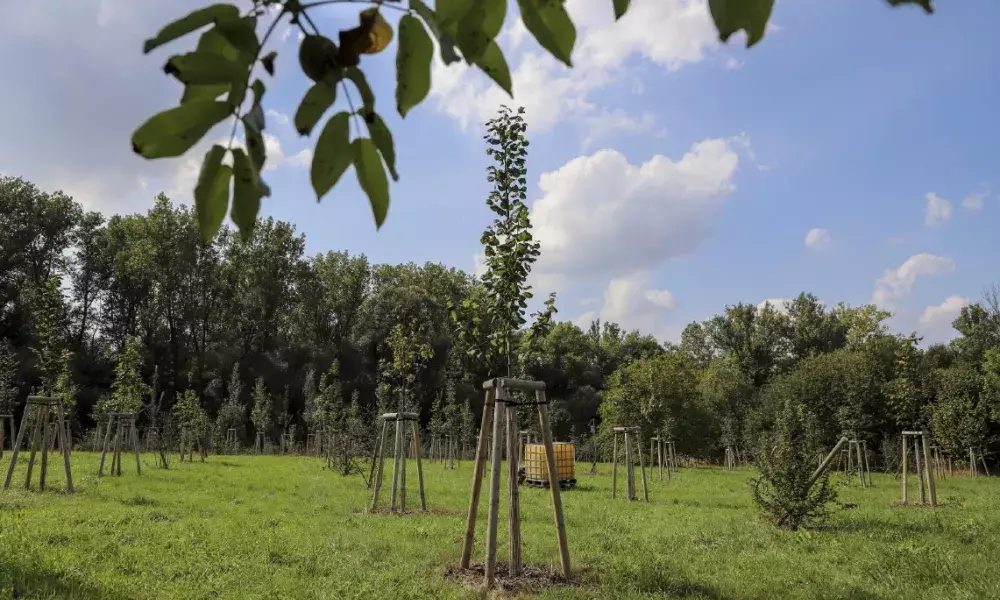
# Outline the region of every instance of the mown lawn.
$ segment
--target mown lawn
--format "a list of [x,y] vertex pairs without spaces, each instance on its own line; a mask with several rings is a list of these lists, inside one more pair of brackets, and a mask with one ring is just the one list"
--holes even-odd
[[[49,471],[53,493],[24,492],[22,468],[11,490],[0,492],[0,597],[115,599],[277,598],[469,598],[489,595],[446,574],[460,554],[471,467],[467,461],[450,473],[439,463],[425,464],[430,513],[399,516],[363,513],[370,497],[360,477],[345,478],[322,470],[318,458],[211,456],[207,463],[177,463],[174,454],[169,472],[155,469],[149,454],[141,477],[125,456],[123,477],[96,478],[97,454],[74,453],[73,463],[77,494],[65,495],[59,462]],[[1000,598],[1000,480],[956,478],[939,481],[941,508],[895,507],[900,485],[889,476],[877,476],[874,490],[839,486],[841,501],[857,507],[837,510],[824,530],[780,532],[757,516],[745,485],[751,471],[725,472],[718,469],[682,469],[669,483],[651,482],[651,504],[610,499],[610,465],[603,465],[598,476],[581,475],[579,488],[564,494],[570,549],[577,574],[571,584],[545,587],[527,595],[545,598],[859,598]],[[525,562],[539,568],[557,565],[557,553],[548,492],[525,488],[522,492]],[[482,503],[476,560],[481,560],[486,501]],[[506,558],[505,507],[501,506],[501,557]],[[415,474],[410,476],[410,505],[418,503]],[[9,454],[0,463],[5,473]]]

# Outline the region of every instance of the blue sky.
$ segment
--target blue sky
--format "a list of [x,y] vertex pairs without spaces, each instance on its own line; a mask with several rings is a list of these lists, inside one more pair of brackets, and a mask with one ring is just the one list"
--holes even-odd
[[[633,0],[632,13],[613,25],[610,0],[571,0],[568,5],[580,28],[573,72],[559,67],[510,19],[501,40],[514,73],[515,99],[528,108],[530,201],[544,255],[533,280],[539,297],[557,290],[561,317],[584,322],[597,315],[674,340],[686,323],[718,313],[726,304],[792,297],[809,290],[828,303],[878,303],[897,312],[892,326],[936,341],[951,338],[950,318],[998,276],[1000,208],[993,192],[1000,120],[995,115],[1000,47],[992,32],[1000,6],[987,0],[941,3],[932,17],[913,7],[893,9],[875,0],[830,2],[778,1],[767,38],[754,49],[717,43],[703,1]],[[144,118],[174,103],[181,90],[158,70],[167,55],[188,50],[192,42],[179,42],[150,57],[139,54],[140,43],[166,21],[201,2],[61,0],[62,12],[33,5],[0,7],[0,68],[16,85],[0,102],[0,173],[24,176],[49,189],[63,189],[96,210],[143,211],[159,189],[187,203],[198,159],[146,162],[130,154],[128,135]],[[275,193],[262,210],[306,232],[309,252],[346,249],[380,262],[436,261],[472,271],[482,229],[489,223],[481,125],[502,98],[479,74],[460,68],[434,68],[435,92],[403,121],[393,112],[394,47],[364,65],[395,136],[401,180],[393,186],[389,219],[379,232],[351,173],[318,205],[309,184],[307,162],[311,140],[300,139],[280,115],[292,115],[308,84],[295,63],[295,32],[274,42],[280,59],[264,105],[273,111],[268,125],[282,156],[265,175]],[[323,16],[320,27],[334,32],[355,18],[339,6]]]

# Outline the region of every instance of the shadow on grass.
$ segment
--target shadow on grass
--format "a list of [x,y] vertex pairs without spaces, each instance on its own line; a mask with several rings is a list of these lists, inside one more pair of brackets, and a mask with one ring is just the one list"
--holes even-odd
[[649,566],[643,566],[631,578],[638,591],[649,595],[685,598],[698,598],[716,600],[745,600],[745,598],[725,595],[715,588],[708,585],[678,577],[667,569],[660,569]]
[[82,580],[75,576],[67,576],[39,569],[27,569],[20,565],[1,563],[0,568],[0,595],[5,598],[92,600],[96,599],[111,600],[131,600],[131,598],[111,589],[103,588]]

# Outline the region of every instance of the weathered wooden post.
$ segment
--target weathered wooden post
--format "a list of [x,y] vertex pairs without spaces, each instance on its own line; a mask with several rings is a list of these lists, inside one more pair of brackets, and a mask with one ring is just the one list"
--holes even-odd
[[848,438],[846,436],[841,438],[820,464],[811,476],[806,487],[811,488],[819,478],[829,467],[835,457],[839,456],[839,453],[843,445],[848,442]]
[[[376,446],[377,458],[371,469],[374,479],[373,486],[374,490],[370,509],[373,513],[377,508],[382,485],[386,444],[385,440],[389,421],[394,421],[396,424],[393,448],[393,460],[392,483],[390,502],[390,511],[405,511],[406,485],[406,470],[405,463],[408,450],[417,449],[415,456],[417,469],[419,490],[422,511],[427,509],[420,449],[418,413],[396,412],[381,415],[383,421],[382,432]],[[411,439],[407,441],[404,430],[407,421],[411,424]]]
[[725,448],[725,464],[724,469],[730,471],[736,469],[736,458],[734,450],[730,445]]
[[[549,406],[543,382],[497,378],[485,381],[486,399],[478,443],[460,568],[469,568],[474,541],[477,516],[488,449],[492,445],[491,475],[487,529],[487,555],[485,569],[485,586],[493,586],[496,570],[497,534],[499,513],[501,468],[504,428],[506,432],[508,454],[511,459],[508,463],[508,491],[510,562],[509,573],[515,575],[521,572],[521,544],[518,481],[516,461],[519,432],[517,425],[517,407],[523,403],[537,406],[542,440],[545,451],[546,464],[563,575],[569,578],[571,571],[568,544],[549,416]],[[507,396],[508,390],[535,391],[534,402],[515,402]]]
[[[130,413],[111,413],[109,416],[107,432],[105,438],[99,465],[98,476],[103,476],[105,461],[108,451],[112,449],[112,458],[110,471],[113,476],[121,476],[121,450],[123,441],[131,445],[136,459],[137,474],[141,475],[141,466],[138,436],[135,425],[135,416]],[[108,445],[112,427],[116,428],[113,446]]]
[[866,488],[870,486],[871,482],[871,475],[867,468],[867,452],[863,450],[864,446],[864,442],[857,439],[850,439],[848,443],[847,453],[848,457],[846,474],[849,482],[854,473],[857,473],[859,483],[862,488]]
[[902,431],[903,444],[902,477],[902,493],[901,504],[908,504],[908,478],[909,464],[908,457],[910,441],[913,443],[913,452],[921,504],[937,507],[936,488],[933,471],[930,462],[930,432],[922,431]]
[[616,497],[617,487],[617,457],[618,437],[622,436],[625,457],[626,483],[627,496],[629,500],[637,500],[637,494],[635,484],[634,458],[633,451],[638,452],[643,486],[644,500],[648,502],[648,488],[646,482],[645,470],[642,459],[641,443],[637,439],[640,431],[639,427],[614,427],[613,431],[615,438],[615,462],[613,466],[612,499]]
[[31,479],[36,453],[41,450],[41,469],[39,479],[39,491],[45,491],[48,466],[49,440],[40,438],[44,432],[46,438],[49,434],[48,425],[50,419],[54,419],[57,426],[53,433],[60,438],[60,452],[63,456],[67,493],[74,493],[70,460],[70,445],[65,441],[66,429],[66,420],[64,410],[60,399],[29,395],[16,441],[14,445],[4,486],[4,490],[10,487],[26,429],[33,412],[34,424],[32,437],[29,448],[30,453],[25,484],[26,489],[31,489]]
[[227,451],[232,454],[236,454],[238,449],[237,432],[237,428],[228,428],[227,431],[226,443]]

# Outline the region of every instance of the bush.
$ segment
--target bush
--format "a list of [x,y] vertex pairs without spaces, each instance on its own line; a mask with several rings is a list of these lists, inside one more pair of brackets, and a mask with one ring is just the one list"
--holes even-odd
[[773,430],[758,437],[755,449],[758,477],[750,481],[753,501],[780,527],[796,531],[799,527],[821,523],[828,515],[827,505],[837,497],[830,484],[827,472],[813,482],[809,481],[818,465],[817,457],[824,454],[829,450],[822,447],[816,417],[801,403],[793,399],[785,399],[777,415]]

